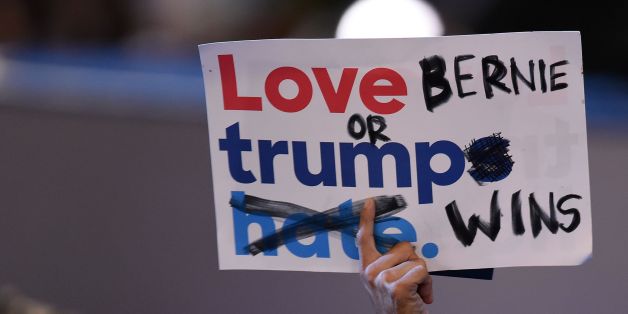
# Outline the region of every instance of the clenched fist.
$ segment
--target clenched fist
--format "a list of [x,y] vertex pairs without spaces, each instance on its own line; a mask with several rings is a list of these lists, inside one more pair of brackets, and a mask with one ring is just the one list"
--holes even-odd
[[375,202],[371,199],[366,202],[361,214],[359,229],[357,237],[357,243],[359,250],[361,265],[361,276],[373,302],[377,313],[417,313],[426,314],[427,310],[425,304],[433,303],[432,288],[432,280],[427,270],[425,261],[416,254],[412,245],[407,242],[401,242],[395,245],[390,251],[383,255],[376,249],[373,233],[375,210]]

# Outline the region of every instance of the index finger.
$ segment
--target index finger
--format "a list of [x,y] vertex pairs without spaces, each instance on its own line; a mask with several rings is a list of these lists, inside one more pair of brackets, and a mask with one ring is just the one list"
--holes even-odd
[[362,269],[364,269],[375,260],[382,255],[377,251],[373,234],[375,211],[375,201],[371,198],[365,202],[365,204],[360,214],[359,229],[357,235],[357,244],[362,266]]

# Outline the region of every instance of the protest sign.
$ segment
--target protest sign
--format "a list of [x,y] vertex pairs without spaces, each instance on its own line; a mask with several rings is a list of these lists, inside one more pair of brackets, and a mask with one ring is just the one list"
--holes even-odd
[[520,266],[579,265],[590,257],[592,250],[591,214],[580,36],[576,31],[523,33],[403,39],[377,39],[265,40],[207,44],[200,47],[207,107],[212,176],[220,268],[352,272],[359,270],[355,236],[357,220],[365,198],[376,197],[377,210],[376,241],[383,251],[400,241],[412,241],[431,271]]

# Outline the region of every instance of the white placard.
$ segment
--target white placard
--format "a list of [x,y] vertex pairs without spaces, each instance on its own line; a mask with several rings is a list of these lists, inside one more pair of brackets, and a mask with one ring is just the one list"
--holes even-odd
[[[208,117],[210,152],[220,268],[349,272],[358,271],[351,206],[371,196],[389,196],[377,204],[390,207],[394,215],[380,218],[376,231],[383,243],[392,239],[413,241],[431,271],[519,266],[578,265],[592,255],[591,214],[580,34],[576,32],[538,32],[526,33],[399,39],[258,40],[200,45]],[[340,207],[338,214],[321,215],[312,213]],[[303,206],[278,206],[255,197]],[[302,226],[280,229],[298,221]],[[304,238],[294,239],[300,233],[307,233]],[[262,235],[273,235],[260,242]]]

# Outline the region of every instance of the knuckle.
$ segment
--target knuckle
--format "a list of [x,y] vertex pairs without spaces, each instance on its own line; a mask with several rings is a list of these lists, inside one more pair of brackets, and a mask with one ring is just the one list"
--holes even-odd
[[397,248],[398,252],[409,255],[413,252],[414,252],[414,247],[408,242],[401,242],[395,245]]
[[411,271],[417,268],[418,267],[424,266],[419,262],[417,261],[411,261],[409,262],[411,267],[410,267],[404,272],[406,273]]
[[363,245],[365,242],[367,238],[364,230],[361,229],[357,232],[356,237],[356,241],[358,244],[359,245]]
[[408,291],[404,285],[400,284],[392,284],[390,288],[390,296],[393,301],[400,301],[408,298]]
[[371,287],[375,286],[378,275],[378,273],[376,269],[375,270],[371,265],[367,266],[363,273],[363,278]]
[[418,274],[416,275],[423,280],[428,274],[427,270],[424,264],[420,264],[419,262],[411,271],[412,271]]
[[379,273],[376,279],[377,282],[381,284],[388,284],[394,281],[394,275],[390,268]]
[[403,241],[405,242],[400,242],[395,245],[396,246],[401,250],[407,250],[412,249],[412,245],[408,242],[407,242]]

